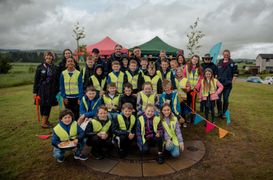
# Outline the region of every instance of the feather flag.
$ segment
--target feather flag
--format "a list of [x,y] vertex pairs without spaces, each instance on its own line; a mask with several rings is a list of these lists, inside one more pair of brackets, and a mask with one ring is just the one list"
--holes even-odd
[[212,123],[206,120],[206,127],[205,132],[208,133],[213,130],[216,126]]
[[194,120],[194,125],[198,124],[199,123],[203,120],[203,118],[197,114],[196,113]]
[[221,138],[225,137],[228,133],[229,132],[224,129],[220,128],[219,129],[219,138]]
[[60,110],[62,110],[62,97],[60,93],[60,91],[56,96],[56,98],[58,102]]
[[230,113],[228,109],[225,113],[226,119],[227,124],[229,125],[231,122]]
[[210,49],[209,55],[210,54],[212,58],[213,56],[213,59],[212,60],[215,65],[217,63],[217,59],[222,45],[222,42],[220,42],[216,44]]

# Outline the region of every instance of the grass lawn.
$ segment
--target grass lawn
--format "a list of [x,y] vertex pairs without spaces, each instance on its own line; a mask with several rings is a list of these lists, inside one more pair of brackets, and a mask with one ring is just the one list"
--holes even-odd
[[[204,125],[201,123],[196,126],[183,129],[184,140],[194,140],[199,139],[203,141],[207,149],[206,155],[202,161],[192,167],[181,172],[159,178],[160,179],[180,179],[184,178],[201,179],[272,179],[273,175],[273,157],[272,153],[273,141],[273,136],[272,132],[273,126],[272,114],[273,104],[273,86],[258,84],[241,82],[237,82],[232,91],[230,102],[230,107],[232,122],[228,127],[223,120],[217,121],[217,125],[234,133],[234,136],[229,135],[222,139],[218,138],[217,129],[207,135],[204,132]],[[105,178],[114,179],[120,179],[119,177],[88,170],[80,162],[69,160],[61,164],[56,163],[52,156],[52,148],[50,140],[40,140],[34,135],[51,133],[50,130],[44,130],[38,127],[37,121],[35,117],[35,108],[32,97],[32,85],[0,89],[0,112],[1,116],[0,121],[1,126],[0,133],[1,140],[0,147],[0,179],[50,179],[48,178],[61,179],[75,177],[79,179],[89,178],[94,179],[101,179]],[[58,106],[52,110],[51,121],[57,123]]]

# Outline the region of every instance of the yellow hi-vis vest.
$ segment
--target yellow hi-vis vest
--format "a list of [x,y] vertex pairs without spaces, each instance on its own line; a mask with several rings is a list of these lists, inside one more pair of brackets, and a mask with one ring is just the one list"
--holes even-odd
[[94,74],[93,76],[92,74],[91,79],[93,83],[93,87],[98,91],[102,91],[105,86],[106,82],[106,76],[103,80],[102,78],[101,85],[100,84],[96,76]]
[[175,78],[175,82],[177,90],[178,95],[181,96],[181,97],[186,99],[187,98],[187,94],[182,90],[186,88],[187,78],[183,78],[182,80],[179,80]]
[[153,91],[157,93],[157,85],[159,80],[161,80],[159,75],[155,75],[152,79],[150,76],[144,75],[144,78],[145,82],[151,82],[152,83]]
[[86,71],[86,67],[83,67],[82,72],[82,81],[84,84],[84,79]]
[[[82,99],[82,100],[85,108],[88,113],[89,109],[84,95]],[[98,102],[99,102],[100,98],[97,99],[97,100],[93,105],[92,109],[94,109]]]
[[155,101],[156,93],[152,93],[149,97],[145,94],[144,93],[142,90],[140,93],[139,91],[142,102],[142,110],[145,111],[146,105],[149,104],[155,104]]
[[103,95],[103,100],[105,105],[108,104],[112,105],[111,106],[111,108],[109,105],[108,110],[109,112],[113,110],[111,109],[115,109],[113,108],[114,106],[118,107],[119,103],[120,95],[118,94],[119,95],[115,95],[112,100],[108,95]]
[[133,115],[130,116],[130,124],[129,129],[126,128],[125,120],[124,119],[122,115],[118,115],[117,118],[119,126],[120,129],[122,130],[129,130],[127,131],[131,132],[136,120],[135,116]]
[[111,125],[111,120],[108,120],[108,121],[103,127],[100,121],[95,119],[92,119],[91,121],[93,128],[93,132],[96,133],[103,132],[107,133]]
[[201,87],[202,96],[205,97],[209,96],[209,94],[214,94],[216,92],[217,88],[217,81],[219,80],[215,79],[214,79],[213,83],[211,80],[210,85],[211,83],[209,91],[205,91],[207,90],[203,87],[204,79],[202,79],[201,84],[202,82]]
[[174,145],[179,146],[179,143],[178,138],[176,134],[176,127],[177,121],[178,121],[176,117],[173,116],[170,120],[170,124],[168,125],[165,119],[162,120],[162,124],[165,131],[165,133],[167,133],[171,139],[171,141],[172,141]]
[[169,70],[166,74],[166,78],[165,79],[161,71],[159,70],[156,71],[157,75],[159,75],[161,79],[161,80],[168,79],[166,80],[171,80],[171,73]]
[[[172,92],[176,94],[175,95],[172,95],[171,99],[172,97],[172,104],[170,104],[172,109],[173,109],[175,114],[179,114],[178,110],[177,109],[177,104],[178,102],[177,101],[178,97],[176,96],[178,96],[176,92],[174,91]],[[166,95],[162,98],[163,101],[163,105],[166,101]],[[163,92],[162,96],[164,94]]]
[[69,135],[63,128],[63,127],[60,126],[62,125],[58,124],[58,125],[54,127],[54,131],[57,136],[59,137],[61,142],[62,142],[70,140],[76,139],[77,135],[77,123],[78,122],[74,121],[71,123]]
[[68,70],[64,70],[62,73],[64,78],[64,82],[65,94],[68,95],[77,94],[79,93],[78,80],[80,73],[80,71],[76,70],[73,72],[72,76],[70,76]]
[[[140,115],[139,120],[141,128],[142,142],[144,145],[146,141],[145,136],[145,123],[144,118],[145,117],[141,116]],[[155,116],[153,120],[153,129],[156,134],[157,132],[157,128],[160,121],[160,118],[157,116]]]
[[132,84],[133,88],[133,89],[137,89],[139,87],[137,86],[138,84],[139,73],[138,73],[133,76],[131,74],[129,71],[124,72],[126,73],[128,80],[128,82]]
[[186,67],[186,72],[187,78],[190,84],[192,90],[194,87],[195,87],[198,82],[198,81],[200,77],[198,70],[199,69],[196,69],[194,74],[193,75],[192,71],[188,72],[188,68],[186,65],[185,69]]
[[113,73],[114,72],[109,73],[109,77],[111,82],[116,83],[116,85],[118,93],[122,93],[123,89],[124,77],[124,73],[120,71],[118,77]]

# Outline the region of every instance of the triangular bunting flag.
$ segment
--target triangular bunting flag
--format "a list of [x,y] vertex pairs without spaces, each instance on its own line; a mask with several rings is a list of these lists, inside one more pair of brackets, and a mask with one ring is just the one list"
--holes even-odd
[[220,128],[219,129],[219,138],[221,138],[225,137],[228,133],[229,132],[224,129]]
[[202,117],[201,117],[197,114],[196,113],[194,120],[194,125],[195,125],[199,123],[203,120]]
[[211,123],[208,121],[206,121],[206,127],[205,132],[208,133],[213,130],[216,126],[212,123]]
[[227,125],[228,124],[232,123],[231,122],[230,113],[228,109],[225,113]]

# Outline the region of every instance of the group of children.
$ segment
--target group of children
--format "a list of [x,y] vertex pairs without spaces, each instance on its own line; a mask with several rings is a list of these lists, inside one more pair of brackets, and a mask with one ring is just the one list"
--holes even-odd
[[[113,145],[117,149],[118,153],[121,158],[125,157],[128,153],[131,146],[135,141],[141,153],[148,153],[151,146],[157,145],[157,152],[156,161],[161,164],[164,162],[163,152],[166,151],[173,157],[178,157],[184,149],[183,139],[180,127],[180,123],[184,123],[184,128],[191,120],[191,118],[186,117],[185,108],[195,108],[193,99],[195,99],[196,93],[191,92],[198,92],[202,103],[205,107],[205,113],[207,120],[209,117],[209,111],[211,111],[211,121],[215,122],[214,108],[216,100],[223,87],[219,81],[215,78],[212,70],[208,68],[203,71],[200,65],[200,56],[194,55],[186,65],[179,65],[178,60],[172,59],[170,62],[165,58],[160,59],[160,67],[156,67],[155,63],[151,62],[148,63],[146,58],[142,58],[140,63],[133,59],[130,60],[126,69],[117,61],[112,62],[112,71],[105,75],[103,66],[94,62],[94,59],[87,59],[86,68],[92,68],[93,72],[89,78],[85,78],[84,70],[81,72],[76,69],[75,60],[71,57],[67,58],[66,63],[66,70],[62,71],[60,77],[60,91],[66,109],[62,111],[59,118],[60,122],[54,129],[52,140],[54,148],[54,156],[58,162],[63,162],[64,158],[63,153],[72,148],[62,148],[61,144],[68,141],[77,146],[77,150],[74,156],[76,159],[85,160],[88,158],[80,153],[85,144],[92,147],[92,155],[97,159],[102,159],[104,156],[103,148],[110,149]],[[185,118],[188,122],[183,122]]]

